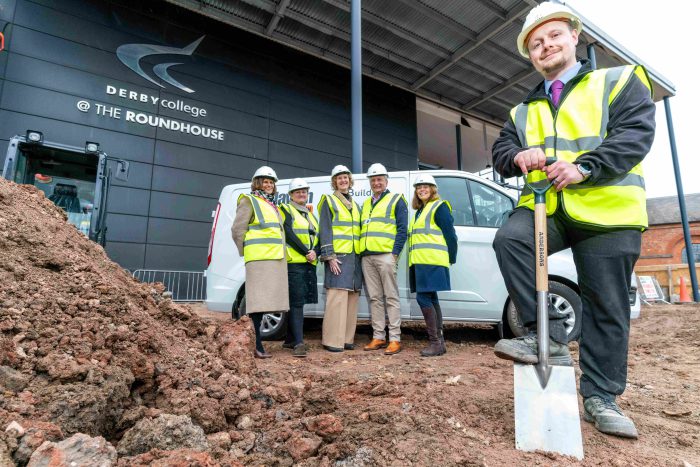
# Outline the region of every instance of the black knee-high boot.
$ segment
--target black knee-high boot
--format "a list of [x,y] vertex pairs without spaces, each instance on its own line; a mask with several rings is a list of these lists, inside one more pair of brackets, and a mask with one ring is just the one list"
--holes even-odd
[[435,308],[431,306],[432,307],[420,307],[425,320],[426,328],[429,338],[429,346],[421,351],[420,354],[425,357],[438,356],[443,354],[442,345],[438,334],[437,321],[437,314]]
[[438,337],[440,341],[442,353],[446,353],[446,347],[443,328],[443,317],[439,301],[436,300],[433,304],[436,312],[437,321]]

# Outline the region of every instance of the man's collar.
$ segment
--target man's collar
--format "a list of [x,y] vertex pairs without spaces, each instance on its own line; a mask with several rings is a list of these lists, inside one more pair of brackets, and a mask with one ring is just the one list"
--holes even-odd
[[[577,61],[576,63],[564,72],[561,76],[557,78],[560,81],[565,85],[569,81],[575,76],[576,76],[582,67],[582,63]],[[550,87],[554,80],[545,80],[544,83],[545,91],[548,95],[550,92]]]

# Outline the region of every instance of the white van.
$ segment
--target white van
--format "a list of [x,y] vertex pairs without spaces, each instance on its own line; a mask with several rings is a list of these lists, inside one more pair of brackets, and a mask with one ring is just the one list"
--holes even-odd
[[[494,324],[506,335],[522,335],[523,330],[515,308],[510,301],[496,259],[492,244],[496,231],[516,202],[515,193],[490,181],[466,172],[445,170],[390,172],[388,188],[392,192],[403,193],[409,205],[409,220],[416,214],[410,207],[413,190],[412,183],[419,173],[433,175],[438,185],[440,196],[452,204],[455,228],[459,241],[457,263],[450,267],[452,291],[438,292],[445,321]],[[206,305],[209,310],[232,313],[234,320],[245,314],[245,271],[244,260],[238,253],[231,236],[231,228],[239,195],[250,191],[250,182],[226,186],[222,191],[214,217],[208,256]],[[550,256],[549,267],[551,300],[555,308],[566,317],[566,327],[571,339],[577,339],[580,334],[581,301],[578,294],[577,276],[570,249]],[[409,293],[407,256],[405,248],[401,255],[398,273],[402,320],[424,320],[415,299],[415,294]],[[268,339],[283,338],[286,327],[286,313],[265,315],[262,328],[263,336]],[[315,208],[322,195],[332,193],[329,176],[306,178],[310,186],[309,203]],[[325,299],[323,284],[324,267],[320,264],[318,270],[319,304],[305,306],[305,317],[322,319]],[[353,196],[360,206],[371,193],[366,175],[354,175]],[[278,181],[278,204],[288,202],[287,190],[290,179]],[[360,300],[359,319],[369,319],[369,308],[366,300]]]

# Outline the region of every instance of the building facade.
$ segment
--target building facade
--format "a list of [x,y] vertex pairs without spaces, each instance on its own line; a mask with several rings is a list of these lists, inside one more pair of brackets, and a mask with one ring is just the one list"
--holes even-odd
[[[6,49],[0,53],[0,145],[5,148],[12,137],[33,130],[43,133],[44,141],[79,147],[95,141],[107,155],[131,162],[128,181],[112,180],[107,207],[107,253],[127,269],[204,270],[213,212],[223,185],[248,181],[257,167],[270,164],[281,178],[326,175],[335,164],[351,165],[350,75],[348,70],[161,1],[35,0],[0,0],[0,19],[6,39]],[[381,162],[390,170],[417,169],[416,100],[413,94],[365,77],[364,82],[364,163]],[[67,173],[56,172],[67,160],[48,160],[50,153],[26,157],[37,164],[28,183],[44,184],[59,180],[79,193],[84,179],[88,187],[94,168],[81,168],[83,181],[66,182]],[[7,154],[0,149],[0,168]]]

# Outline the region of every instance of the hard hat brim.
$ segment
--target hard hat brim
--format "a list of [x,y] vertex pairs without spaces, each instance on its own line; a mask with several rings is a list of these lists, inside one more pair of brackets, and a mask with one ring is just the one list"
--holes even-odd
[[563,11],[557,11],[538,19],[538,20],[521,31],[517,38],[517,44],[520,54],[525,58],[529,59],[529,52],[526,42],[533,31],[545,23],[556,20],[568,21],[576,31],[580,34],[582,30],[582,24],[580,18],[574,14]]

